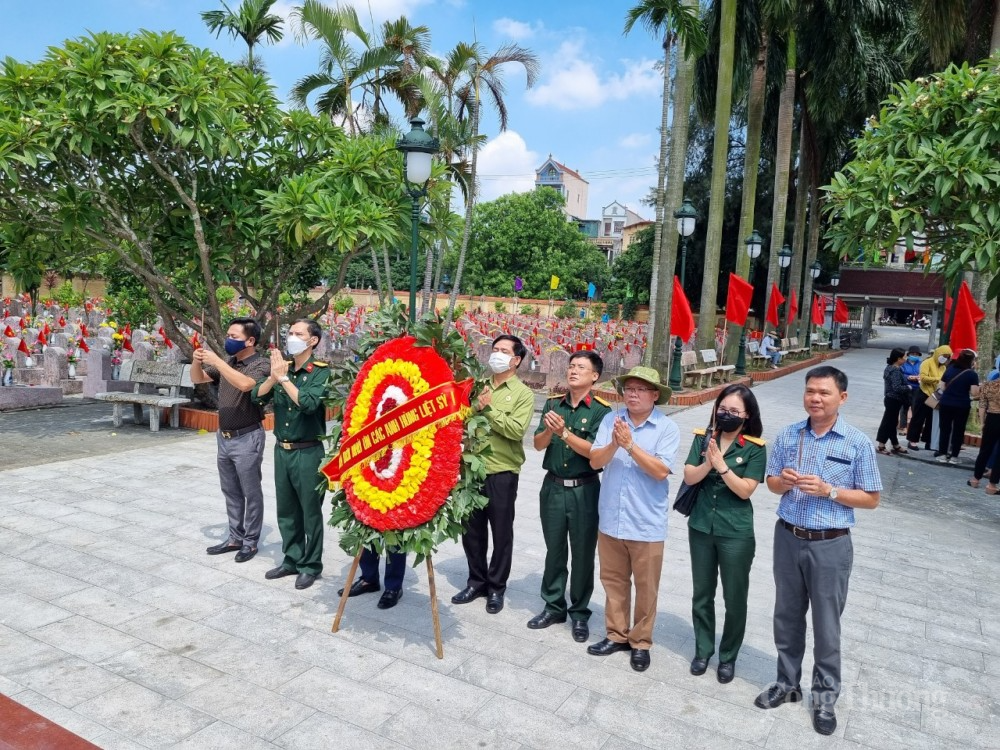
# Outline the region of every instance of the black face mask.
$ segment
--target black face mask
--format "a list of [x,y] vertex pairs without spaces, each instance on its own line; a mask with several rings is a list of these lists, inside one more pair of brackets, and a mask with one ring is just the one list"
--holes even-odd
[[715,427],[725,433],[736,431],[742,426],[745,420],[741,417],[731,415],[725,412],[717,412],[715,416]]

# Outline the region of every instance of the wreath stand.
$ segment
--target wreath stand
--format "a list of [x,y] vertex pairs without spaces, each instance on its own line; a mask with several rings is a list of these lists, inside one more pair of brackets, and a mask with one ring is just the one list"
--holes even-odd
[[[439,660],[444,658],[439,612],[432,558],[429,554],[426,559],[431,607],[432,618],[436,645],[436,655]],[[341,620],[349,597],[349,593],[358,569],[363,548],[357,553],[351,565],[332,626],[332,632],[339,632]]]

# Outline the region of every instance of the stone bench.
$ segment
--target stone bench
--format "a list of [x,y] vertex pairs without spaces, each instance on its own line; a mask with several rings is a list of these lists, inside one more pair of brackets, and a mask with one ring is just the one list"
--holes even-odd
[[[134,385],[134,392],[107,392],[94,394],[95,399],[113,403],[113,423],[116,428],[122,425],[123,404],[131,403],[133,407],[134,423],[141,424],[143,420],[143,406],[149,406],[149,424],[151,432],[159,431],[160,423],[160,408],[170,408],[170,426],[178,429],[179,419],[179,406],[190,403],[190,399],[179,395],[179,388],[194,388],[190,375],[190,365],[178,363],[149,361],[127,360],[122,363],[120,376],[122,381],[131,381]],[[150,386],[155,389],[168,388],[168,394],[139,392],[143,386]]]

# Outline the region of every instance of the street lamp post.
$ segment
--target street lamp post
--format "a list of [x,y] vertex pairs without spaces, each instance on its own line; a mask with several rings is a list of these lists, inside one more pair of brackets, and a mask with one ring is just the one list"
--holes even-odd
[[[697,213],[690,200],[685,198],[681,206],[674,214],[677,224],[677,230],[681,238],[681,288],[683,289],[686,278],[686,258],[688,239],[694,231],[697,219]],[[670,369],[668,384],[674,392],[680,390],[682,386],[682,372],[681,367],[682,341],[679,335],[675,339],[674,349]]]
[[839,336],[837,331],[838,325],[834,319],[836,312],[836,289],[840,282],[841,278],[839,272],[834,272],[830,278],[830,284],[833,289],[833,295],[832,300],[833,308],[831,312],[831,349],[839,349]]
[[[752,280],[755,263],[761,253],[762,247],[762,238],[755,228],[751,234],[745,241],[746,251],[750,259],[750,263],[748,271],[748,279]],[[741,329],[741,333],[735,370],[736,375],[741,377],[746,375],[746,320]]]
[[[819,261],[815,261],[809,268],[810,275],[813,281],[813,284],[811,288],[811,298],[815,293],[814,289],[816,280],[822,272],[822,266]],[[811,315],[808,320],[806,334],[805,347],[807,350],[810,348],[812,325]]]
[[427,194],[427,184],[431,175],[432,155],[439,150],[439,141],[423,129],[424,121],[418,117],[410,119],[411,131],[396,142],[396,149],[403,153],[406,185],[405,189],[411,200],[411,230],[409,320],[413,324],[416,320],[417,252],[421,201]]

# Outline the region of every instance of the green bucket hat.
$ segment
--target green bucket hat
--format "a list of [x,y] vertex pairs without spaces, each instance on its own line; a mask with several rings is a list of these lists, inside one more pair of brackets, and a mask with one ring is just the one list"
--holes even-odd
[[656,388],[659,392],[659,396],[655,403],[662,406],[668,402],[672,394],[671,388],[660,381],[659,373],[654,368],[639,366],[634,367],[626,374],[613,379],[618,392],[622,393],[625,381],[629,379],[638,379]]

